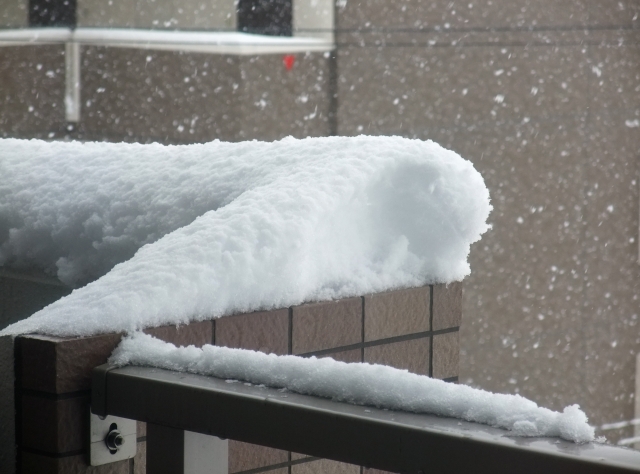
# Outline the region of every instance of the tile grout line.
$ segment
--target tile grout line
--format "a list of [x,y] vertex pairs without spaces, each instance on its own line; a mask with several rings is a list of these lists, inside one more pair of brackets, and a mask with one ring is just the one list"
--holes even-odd
[[293,308],[292,306],[288,308],[288,353],[290,356],[293,352],[292,351],[293,325]]
[[59,453],[52,453],[38,449],[21,446],[20,449],[21,451],[41,456],[55,459],[59,459],[69,457],[80,455],[88,453],[89,449],[87,446],[87,448]]
[[[453,46],[448,42],[432,44],[415,42],[393,43],[385,43],[384,48],[414,48],[416,47],[429,49],[432,48],[455,48],[459,49],[466,48],[493,47],[562,47],[587,46],[602,46],[604,42],[598,41],[572,41],[544,42],[538,41],[534,42],[520,41],[515,41],[499,43],[495,43],[483,41],[484,42],[461,42]],[[375,44],[373,39],[369,43],[347,42],[337,43],[337,47],[354,49],[361,48],[380,48],[380,45]],[[605,43],[604,46],[617,46],[618,42]],[[627,42],[624,46],[638,46],[639,43],[635,43]]]
[[[638,27],[612,24],[603,26],[593,25],[555,26],[547,26],[531,27],[527,26],[521,27],[481,27],[451,28],[445,31],[448,33],[488,33],[492,34],[501,33],[538,33],[561,32],[576,32],[581,33],[586,30],[591,31],[610,31],[614,32],[627,31],[637,31]],[[434,34],[440,34],[444,31],[433,28],[397,28],[373,27],[365,28],[357,27],[353,28],[334,28],[336,34],[350,34],[354,33],[375,34],[405,33]]]
[[56,401],[69,399],[86,397],[91,395],[91,391],[90,389],[74,391],[73,392],[57,393],[46,392],[44,391],[32,389],[22,389],[22,396],[28,396]]
[[365,298],[363,295],[361,298],[362,306],[362,310],[361,331],[361,341],[362,345],[361,350],[361,362],[364,362],[365,348],[364,344],[365,340]]
[[429,327],[430,333],[429,337],[430,341],[429,348],[429,371],[428,373],[429,377],[433,377],[433,342],[434,338],[433,329],[433,308],[434,290],[433,285],[429,285]]
[[[292,354],[293,322],[293,308],[291,305],[288,309],[288,327],[287,342],[288,346],[287,348],[287,352],[290,356]],[[288,450],[287,455],[287,474],[292,474],[292,467],[291,463],[292,459],[292,452]]]
[[[335,47],[329,54],[328,63],[328,82],[327,86],[328,96],[328,132],[329,136],[337,136],[339,132],[338,114],[339,108],[339,87],[338,80],[339,76],[338,65],[338,60],[339,48]],[[337,32],[340,15],[339,15],[337,2],[333,2],[332,6],[334,22],[333,27],[331,30],[332,42],[336,43]]]
[[296,355],[302,357],[306,357],[327,355],[357,349],[396,343],[425,338],[459,331],[459,326],[442,329],[434,331],[427,331],[399,336],[395,336],[377,340],[364,342],[365,343],[356,343],[348,345],[335,347]]

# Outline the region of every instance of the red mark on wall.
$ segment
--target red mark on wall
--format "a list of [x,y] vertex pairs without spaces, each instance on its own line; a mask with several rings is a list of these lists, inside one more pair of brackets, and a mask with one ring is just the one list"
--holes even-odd
[[295,56],[293,55],[285,55],[283,58],[283,63],[287,71],[290,71],[293,67],[295,63]]

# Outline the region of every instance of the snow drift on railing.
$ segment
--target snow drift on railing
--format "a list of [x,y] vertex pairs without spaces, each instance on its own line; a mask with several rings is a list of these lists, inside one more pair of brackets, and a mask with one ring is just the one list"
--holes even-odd
[[231,313],[290,306],[311,300],[326,300],[430,283],[460,280],[470,272],[467,258],[470,247],[488,228],[486,221],[491,208],[483,179],[470,162],[430,141],[365,136],[297,139],[287,138],[277,142],[212,143],[180,146],[0,140],[0,265],[44,267],[69,284],[80,284],[104,276],[2,332],[8,334],[35,332],[56,335],[86,335],[208,319]]
[[246,350],[205,345],[202,349],[192,346],[180,348],[142,333],[136,333],[123,339],[108,361],[116,366],[139,365],[212,376],[225,379],[235,379],[276,388],[285,388],[293,392],[328,398],[347,403],[420,413],[427,413],[481,423],[509,430],[515,435],[533,437],[558,437],[578,443],[594,441],[594,428],[588,425],[586,415],[575,405],[566,407],[562,413],[539,407],[536,403],[518,395],[496,394],[462,385],[448,383],[387,366],[362,363],[346,363],[327,358],[321,359],[292,356],[281,356]]

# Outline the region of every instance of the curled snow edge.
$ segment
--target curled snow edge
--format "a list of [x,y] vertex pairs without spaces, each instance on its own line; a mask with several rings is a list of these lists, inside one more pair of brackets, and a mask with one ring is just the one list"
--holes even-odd
[[288,138],[275,142],[210,143],[180,146],[0,140],[0,266],[38,266],[57,274],[61,280],[73,285],[105,275],[27,318],[6,328],[0,334],[38,333],[62,336],[80,336],[203,320],[239,312],[286,307],[308,301],[328,300],[405,287],[460,280],[470,273],[467,259],[471,245],[490,227],[486,223],[491,207],[485,182],[470,162],[433,142],[391,137],[364,137]]
[[229,379],[235,379],[276,388],[283,388],[297,393],[322,397],[353,404],[457,418],[510,430],[513,435],[531,437],[558,437],[578,443],[594,441],[594,428],[588,425],[585,413],[576,405],[566,407],[562,413],[552,411],[518,395],[496,394],[462,385],[448,383],[387,366],[362,363],[346,363],[327,358],[319,359],[294,356],[280,356],[247,350],[205,345],[201,349],[194,346],[180,348],[139,332],[125,337],[109,359],[109,363],[117,366],[132,365],[146,366]]

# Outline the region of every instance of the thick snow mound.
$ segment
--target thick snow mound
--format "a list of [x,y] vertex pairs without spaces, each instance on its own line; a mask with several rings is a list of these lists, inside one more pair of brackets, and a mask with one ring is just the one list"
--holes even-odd
[[476,422],[510,430],[514,435],[533,437],[558,437],[578,443],[594,441],[594,428],[588,425],[586,415],[575,405],[565,408],[562,413],[554,412],[518,395],[496,394],[462,385],[448,383],[387,366],[362,363],[346,363],[327,358],[322,359],[266,354],[259,352],[206,345],[201,349],[192,346],[179,348],[142,333],[136,333],[123,339],[108,361],[116,366],[131,365],[148,366],[249,382],[279,388],[285,388],[293,392],[328,398],[343,402],[418,413],[428,413]]
[[307,301],[332,299],[428,283],[460,280],[470,272],[467,258],[470,247],[488,228],[486,221],[491,208],[483,179],[470,162],[430,141],[361,136],[297,139],[289,138],[276,142],[211,143],[181,146],[0,140],[0,265],[44,267],[56,272],[62,281],[74,284],[105,275],[32,316],[5,329],[4,334],[35,332],[57,335],[85,335],[200,320],[238,312],[289,306]]

